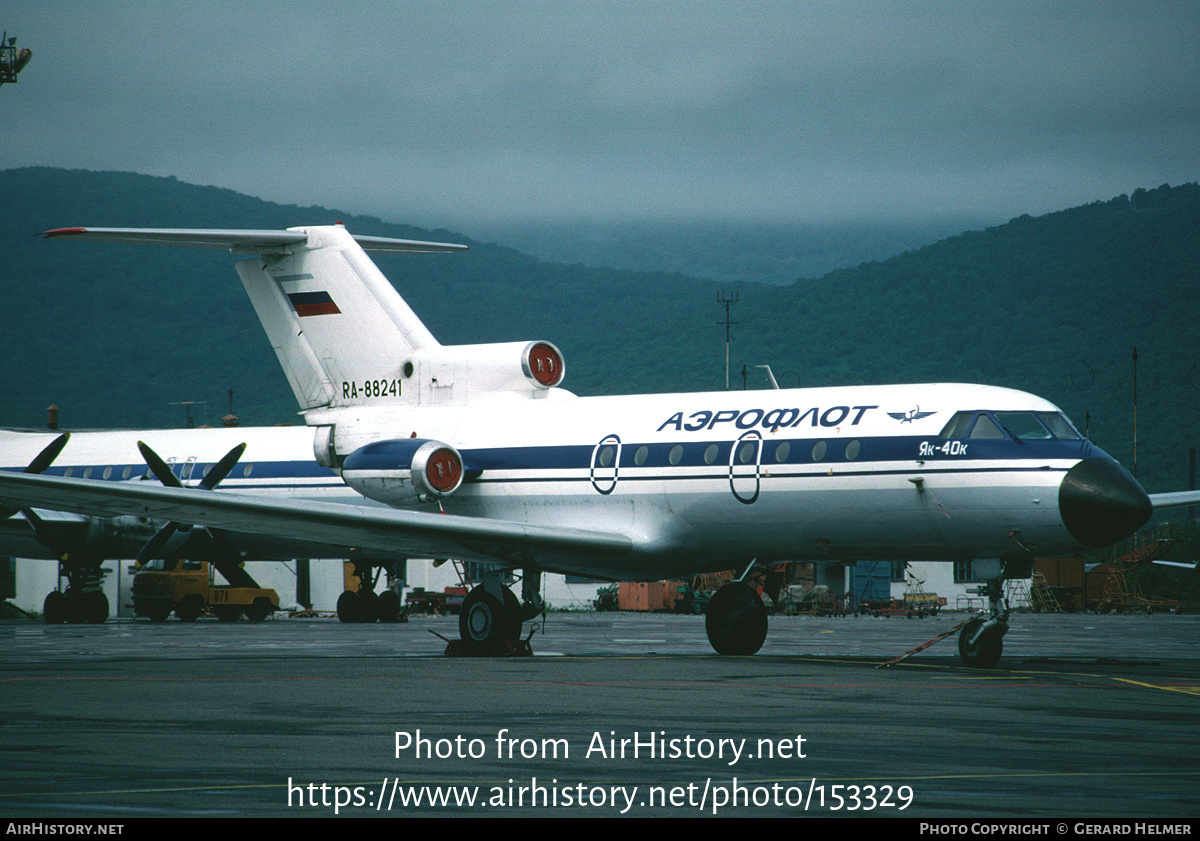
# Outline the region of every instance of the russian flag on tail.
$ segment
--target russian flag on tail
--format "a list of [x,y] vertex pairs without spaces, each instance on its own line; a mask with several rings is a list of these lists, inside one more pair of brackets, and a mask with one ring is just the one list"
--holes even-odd
[[288,293],[288,297],[298,316],[302,317],[320,315],[339,314],[341,311],[326,290],[316,292],[308,292]]

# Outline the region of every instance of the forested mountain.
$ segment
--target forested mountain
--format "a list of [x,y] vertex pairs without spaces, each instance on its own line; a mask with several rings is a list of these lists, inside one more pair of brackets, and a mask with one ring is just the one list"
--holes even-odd
[[854,382],[962,380],[1008,386],[1035,392],[1057,403],[1102,446],[1128,466],[1133,467],[1133,350],[1138,352],[1138,474],[1150,488],[1185,488],[1188,448],[1200,446],[1200,355],[1200,326],[1195,315],[1200,286],[1200,186],[1191,184],[1173,188],[1165,186],[1036,218],[1025,216],[983,231],[966,233],[889,260],[831,273],[818,280],[803,280],[773,297],[769,310],[743,311],[743,329],[760,340],[759,355],[789,349],[788,362],[797,370],[809,369],[806,385]]
[[534,222],[514,221],[473,224],[467,231],[484,240],[501,243],[550,262],[646,271],[675,272],[728,284],[738,281],[788,285],[798,277],[818,277],[836,269],[855,266],[867,261],[884,259],[1002,219],[980,220],[963,217],[914,222],[788,223],[717,221],[630,220],[624,221],[570,220]]
[[[355,233],[468,242],[467,254],[410,256],[376,255],[375,260],[443,344],[547,338],[567,356],[567,387],[581,394],[717,389],[723,386],[723,311],[716,294],[731,285],[692,277],[558,265],[442,230],[428,231],[318,207],[281,206],[220,189],[141,175],[32,168],[0,172],[0,240],[5,256],[5,350],[0,425],[41,426],[49,403],[60,405],[67,426],[180,426],[186,401],[200,401],[192,415],[213,424],[229,410],[227,391],[234,388],[234,410],[247,423],[297,422],[292,398],[226,252],[42,240],[36,232],[69,225],[272,228],[343,221]],[[1152,491],[1184,487],[1188,448],[1200,445],[1200,370],[1197,365],[1200,331],[1194,312],[1200,261],[1200,186],[1161,187],[953,237],[897,257],[779,286],[736,284],[741,299],[732,309],[735,382],[743,365],[770,364],[783,386],[881,382],[974,381],[1031,390],[1061,405],[1103,448],[1132,465],[1132,351],[1138,350],[1138,474]],[[754,374],[749,387],[766,387],[761,374]]]

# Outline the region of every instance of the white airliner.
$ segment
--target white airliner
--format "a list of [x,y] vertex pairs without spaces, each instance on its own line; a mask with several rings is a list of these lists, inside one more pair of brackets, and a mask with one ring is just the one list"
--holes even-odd
[[[968,665],[991,666],[999,659],[1008,616],[1002,581],[1031,575],[1032,559],[1110,545],[1140,529],[1157,505],[1195,504],[1199,494],[1148,496],[1128,471],[1082,436],[1054,405],[1029,393],[980,385],[934,384],[578,398],[562,388],[563,355],[547,340],[445,347],[433,337],[364,251],[456,251],[464,246],[356,236],[339,225],[272,231],[68,228],[47,232],[50,237],[214,247],[252,255],[236,267],[302,409],[308,428],[274,430],[292,459],[303,444],[312,488],[275,492],[256,476],[272,445],[253,440],[239,464],[256,465],[249,476],[236,466],[217,492],[132,480],[145,471],[129,443],[67,459],[42,473],[22,471],[51,439],[29,439],[21,452],[4,440],[0,496],[13,510],[48,509],[102,518],[135,517],[349,548],[373,557],[450,557],[493,565],[465,602],[459,629],[468,648],[487,653],[520,636],[521,624],[540,608],[538,570],[623,580],[652,580],[734,568],[741,576],[714,595],[705,618],[710,641],[719,653],[753,654],[765,639],[768,615],[760,597],[744,580],[754,566],[784,561],[969,560],[985,580],[991,613],[968,624],[959,636],[960,653]],[[214,463],[250,431],[222,431],[201,454],[176,444],[186,432],[162,432],[157,448]],[[502,584],[501,572],[525,570],[521,600]],[[87,464],[92,476],[64,475],[66,464]]]

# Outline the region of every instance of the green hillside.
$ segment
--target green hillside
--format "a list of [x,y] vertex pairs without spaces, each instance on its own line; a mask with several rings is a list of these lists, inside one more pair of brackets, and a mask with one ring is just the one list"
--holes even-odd
[[[449,231],[428,231],[322,208],[281,206],[220,189],[139,175],[32,168],[0,172],[0,238],[5,258],[6,330],[0,425],[44,425],[46,405],[56,403],[68,426],[180,426],[185,416],[181,401],[201,401],[192,414],[213,424],[229,410],[228,389],[234,389],[234,410],[248,423],[296,422],[291,395],[232,267],[233,256],[211,251],[42,240],[36,232],[70,225],[271,228],[342,221],[355,233],[468,242],[465,255],[376,256],[381,268],[443,343],[547,339],[561,346],[567,359],[567,387],[581,394],[714,389],[723,385],[723,310],[715,298],[724,284],[672,274],[639,273],[546,263],[501,246],[481,244]],[[1132,349],[1138,349],[1138,474],[1152,491],[1184,487],[1188,448],[1200,446],[1198,331],[1193,313],[1200,265],[1200,186],[1163,187],[957,236],[897,257],[781,286],[737,284],[732,368],[770,363],[782,385],[971,380],[1029,390],[1060,404],[1100,444],[1128,465],[1132,463]],[[749,385],[766,387],[760,374]]]

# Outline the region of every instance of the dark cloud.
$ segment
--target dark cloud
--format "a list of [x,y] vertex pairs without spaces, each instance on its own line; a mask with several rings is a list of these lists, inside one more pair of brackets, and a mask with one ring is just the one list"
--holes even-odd
[[273,199],[321,204],[439,224],[486,217],[723,217],[802,221],[971,213],[996,217],[1041,212],[1146,186],[1196,180],[1200,132],[1200,63],[1195,62],[1200,10],[1196,3],[760,3],[310,2],[127,2],[113,4],[18,2],[3,24],[36,54],[19,84],[0,90],[7,125],[0,166],[42,165],[133,170],[225,186]]

